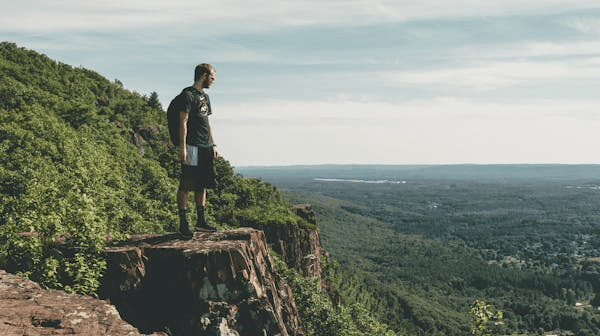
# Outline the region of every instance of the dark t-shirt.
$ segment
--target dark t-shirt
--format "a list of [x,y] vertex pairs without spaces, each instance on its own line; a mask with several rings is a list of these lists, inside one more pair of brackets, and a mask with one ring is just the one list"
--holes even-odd
[[208,95],[203,91],[199,91],[192,87],[188,87],[183,90],[182,94],[176,103],[177,111],[189,113],[186,142],[186,144],[206,148],[213,145],[210,133],[210,129],[208,117],[212,112]]

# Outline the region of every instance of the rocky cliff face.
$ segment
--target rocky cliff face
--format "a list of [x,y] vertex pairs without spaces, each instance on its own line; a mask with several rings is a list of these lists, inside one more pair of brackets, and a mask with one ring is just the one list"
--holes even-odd
[[[268,254],[268,246],[284,258],[289,267],[293,267],[302,275],[322,278],[321,269],[322,250],[318,230],[314,228],[305,228],[295,225],[268,225],[258,228],[249,228],[211,233],[196,232],[192,239],[183,240],[177,234],[163,235],[132,235],[131,240],[114,247],[106,248],[108,265],[99,294],[109,302],[78,295],[70,295],[61,291],[45,291],[31,281],[0,271],[0,335],[45,335],[64,334],[87,335],[137,335],[141,332],[154,335],[300,335],[304,334],[291,290],[274,268],[273,258]],[[314,216],[308,204],[292,208],[299,216],[314,224]],[[61,244],[65,239],[57,239],[56,243]]]
[[[284,258],[289,267],[295,268],[298,273],[305,277],[317,277],[321,279],[321,288],[324,285],[322,275],[321,257],[323,253],[319,233],[316,228],[303,228],[296,224],[291,224],[287,225],[262,225],[255,228],[264,231],[267,243],[273,250]],[[313,213],[309,204],[295,205],[292,209],[295,213],[312,224],[316,224],[314,213]]]
[[274,269],[274,262],[268,251],[263,231],[247,228],[209,233],[196,232],[191,240],[180,240],[177,235],[137,235],[124,245],[105,249],[110,259],[102,292],[117,307],[122,317],[144,332],[166,331],[181,335],[304,335],[291,290]]
[[[0,270],[0,335],[9,336],[16,336],[27,335],[31,336],[44,335],[78,335],[101,336],[105,335],[122,336],[128,335],[132,336],[140,335],[138,330],[121,319],[115,307],[106,302],[82,295],[70,294],[56,290],[42,290],[38,284],[21,277]],[[162,333],[155,333],[154,335],[167,335]]]

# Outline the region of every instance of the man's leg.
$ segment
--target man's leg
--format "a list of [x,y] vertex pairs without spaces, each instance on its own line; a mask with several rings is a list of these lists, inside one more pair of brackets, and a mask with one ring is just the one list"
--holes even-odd
[[198,168],[198,177],[200,178],[198,184],[195,189],[195,198],[197,209],[197,214],[196,231],[215,231],[217,229],[207,224],[205,214],[205,207],[207,202],[206,195],[206,189],[205,187],[212,184],[209,180],[214,180],[213,156],[214,154],[212,148],[199,149]]
[[206,188],[201,188],[201,191],[196,191],[195,193],[195,197],[196,205],[198,206],[205,207],[206,205]]
[[188,200],[189,184],[182,180],[181,179],[179,186],[177,194],[178,213],[180,220],[179,232],[184,236],[189,237],[193,236],[193,234],[189,228],[189,224],[187,220],[187,206]]
[[183,188],[182,183],[180,183],[177,193],[177,197],[178,209],[182,209],[187,210],[188,196],[188,191]]
[[195,226],[196,231],[216,231],[216,228],[212,226],[207,223],[205,215],[206,197],[206,189],[201,187],[201,190],[195,192],[195,198],[197,210],[197,217],[196,228]]

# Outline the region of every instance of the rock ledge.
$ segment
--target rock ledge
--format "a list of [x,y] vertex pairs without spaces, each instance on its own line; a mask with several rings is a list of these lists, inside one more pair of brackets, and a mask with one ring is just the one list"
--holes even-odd
[[184,240],[175,235],[133,235],[129,241],[120,246],[105,249],[109,259],[109,267],[105,275],[101,295],[109,299],[118,309],[122,317],[143,332],[169,331],[176,335],[304,335],[290,287],[275,270],[273,258],[269,255],[263,231],[249,228],[209,233],[196,232],[192,239]]
[[[94,336],[111,335],[115,336],[128,335],[140,335],[137,329],[121,319],[115,307],[104,301],[81,295],[71,294],[57,290],[44,290],[36,283],[24,278],[0,270],[0,335],[8,336],[27,335],[31,336],[44,335],[84,335]],[[161,332],[154,335],[161,335]]]

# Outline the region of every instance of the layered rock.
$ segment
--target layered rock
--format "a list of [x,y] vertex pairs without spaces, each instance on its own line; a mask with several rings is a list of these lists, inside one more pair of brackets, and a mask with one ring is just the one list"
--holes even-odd
[[[275,224],[254,226],[256,228],[264,231],[267,242],[274,251],[283,257],[289,267],[295,268],[298,273],[305,277],[316,277],[321,279],[320,284],[323,289],[324,284],[322,274],[321,257],[323,254],[319,233],[316,227],[303,227],[298,224],[279,225]],[[308,204],[294,205],[292,209],[298,216],[306,220],[311,224],[316,224],[315,216]]]
[[[33,335],[79,335],[94,336],[111,335],[115,336],[126,335],[140,335],[139,331],[131,325],[121,319],[115,307],[104,301],[81,295],[69,294],[63,291],[53,290],[44,290],[36,283],[24,278],[0,270],[0,335],[10,336]],[[157,333],[153,335],[167,335],[161,333]]]
[[175,235],[137,235],[122,246],[107,248],[109,263],[101,293],[117,306],[123,318],[145,332],[166,331],[179,335],[304,335],[290,288],[274,269],[274,261],[268,253],[264,232],[246,227],[237,230],[208,233],[195,232],[193,239],[184,240]]

